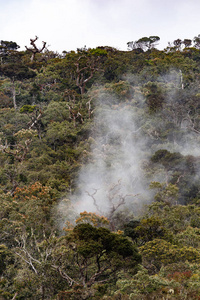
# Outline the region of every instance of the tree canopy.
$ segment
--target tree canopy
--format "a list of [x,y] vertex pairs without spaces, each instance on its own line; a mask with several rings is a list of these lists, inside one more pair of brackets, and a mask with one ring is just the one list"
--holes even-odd
[[143,37],[128,43],[128,51],[123,51],[107,46],[100,46],[96,48],[79,48],[75,51],[65,51],[61,54],[48,50],[47,42],[42,42],[40,48],[38,37],[30,39],[30,45],[22,52],[17,42],[0,40],[0,261],[0,296],[1,300],[46,299],[190,299],[200,298],[200,208],[200,157],[199,153],[200,131],[200,49],[199,34],[193,38],[175,39],[163,50],[156,49],[160,38],[156,36]]

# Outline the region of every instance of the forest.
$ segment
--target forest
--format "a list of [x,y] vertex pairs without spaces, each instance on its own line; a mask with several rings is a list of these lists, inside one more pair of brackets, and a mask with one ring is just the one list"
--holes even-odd
[[156,49],[160,38],[155,35],[127,43],[127,52],[107,46],[92,48],[85,47],[59,53],[48,50],[47,42],[42,42],[38,37],[27,39],[27,47],[22,52],[17,42],[0,40],[0,300],[63,300],[102,299],[107,300],[200,299],[200,34],[192,39],[175,40],[162,50]]

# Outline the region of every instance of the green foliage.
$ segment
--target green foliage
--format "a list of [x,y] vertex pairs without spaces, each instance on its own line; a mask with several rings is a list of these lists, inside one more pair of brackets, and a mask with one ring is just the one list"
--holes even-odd
[[164,97],[161,89],[156,83],[152,82],[149,82],[144,85],[144,93],[146,97],[146,102],[150,113],[154,113],[158,111],[163,108]]
[[162,221],[160,218],[152,216],[153,217],[151,217],[147,219],[142,219],[140,223],[135,229],[136,235],[138,236],[136,240],[137,242],[137,244],[142,245],[149,241],[156,239],[156,238],[160,238],[168,240],[171,239],[170,235],[170,231],[166,230],[167,229],[163,226]]
[[163,150],[159,150],[155,152],[155,154],[151,157],[152,162],[158,162],[164,165],[164,167],[168,169],[175,168],[182,159],[183,157],[184,156],[179,153],[171,153],[168,151],[164,149]]
[[30,68],[28,64],[25,64],[24,60],[23,53],[15,52],[13,54],[13,52],[7,57],[6,58],[6,63],[1,64],[0,71],[1,76],[5,76],[9,78],[13,81],[14,80],[22,80],[26,79],[33,78],[36,76],[36,73]]
[[158,189],[158,191],[155,195],[154,197],[156,201],[164,202],[165,203],[170,206],[177,203],[178,196],[178,192],[179,190],[177,186],[170,183],[168,184],[162,183],[164,184],[162,184],[158,182],[153,182],[150,184],[150,188],[153,189]]
[[35,110],[36,106],[37,105],[24,105],[24,106],[20,108],[20,113],[31,113]]
[[106,49],[102,49],[98,47],[94,49],[90,49],[89,51],[92,55],[99,56],[103,56],[101,57],[106,56],[107,56],[107,52]]
[[199,262],[200,256],[200,254],[198,250],[192,247],[188,247],[184,246],[181,248],[166,241],[161,239],[154,239],[153,241],[147,242],[144,246],[140,247],[140,252],[143,258],[143,262],[145,266],[152,269],[152,271],[156,272],[160,269],[162,265],[166,266],[168,264],[181,261],[186,262],[184,261],[195,262]]
[[[106,46],[93,49],[81,48],[76,51],[65,52],[61,55],[48,51],[37,54],[31,63],[28,51],[20,51],[17,43],[10,41],[0,41],[0,216],[0,298],[5,299],[83,299],[197,299],[200,295],[200,255],[199,251],[200,241],[200,193],[199,174],[200,162],[198,149],[200,128],[199,83],[200,63],[199,34],[193,40],[185,39],[177,39],[163,51],[155,49],[156,45],[160,38],[156,36],[144,37],[135,42],[128,43],[130,51],[122,51]],[[139,163],[140,175],[146,186],[150,183],[150,187],[145,196],[145,203],[152,203],[142,209],[143,198],[139,193],[137,201],[128,203],[128,210],[122,210],[115,214],[114,219],[118,233],[110,232],[107,218],[92,212],[81,212],[75,227],[70,227],[63,232],[62,228],[67,220],[65,216],[70,215],[72,220],[76,214],[73,201],[64,204],[66,197],[70,198],[78,187],[77,181],[79,172],[86,163],[94,163],[93,148],[98,149],[95,138],[102,130],[116,152],[112,153],[107,144],[101,145],[104,151],[98,154],[104,156],[110,151],[106,163],[111,169],[110,157],[116,155],[119,145],[118,136],[107,137],[105,125],[96,122],[96,115],[100,112],[108,118],[105,112],[108,107],[117,113],[121,107],[133,117],[135,126],[131,132],[133,144],[140,145],[142,154]],[[134,195],[137,183],[133,182],[131,189]],[[121,156],[118,160],[119,170],[122,163]],[[135,155],[131,145],[129,152]],[[57,205],[61,199],[61,203],[57,213]]]
[[19,45],[18,46],[16,42],[10,41],[5,41],[1,40],[0,43],[0,52],[4,52],[2,53],[6,54],[4,53],[10,50],[16,50],[21,47]]
[[140,258],[133,246],[131,242],[127,239],[117,234],[111,232],[107,229],[102,227],[96,228],[89,224],[80,224],[75,227],[73,231],[75,235],[79,239],[84,242],[84,248],[81,244],[81,252],[85,248],[86,253],[84,252],[81,254],[88,256],[93,255],[97,253],[102,253],[102,251],[106,251],[106,253],[115,253],[120,255],[124,258],[135,255],[134,259],[139,262]]

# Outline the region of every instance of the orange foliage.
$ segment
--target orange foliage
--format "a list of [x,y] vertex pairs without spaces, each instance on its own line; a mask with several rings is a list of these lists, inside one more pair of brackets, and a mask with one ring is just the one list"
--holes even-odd
[[67,232],[71,232],[72,231],[74,227],[72,223],[70,221],[66,221],[66,223],[67,227],[64,227],[63,230]]
[[35,182],[35,183],[27,187],[21,188],[17,187],[14,193],[14,199],[17,200],[30,200],[30,198],[33,200],[37,198],[42,198],[51,196],[49,194],[49,193],[51,189],[50,188],[46,186],[42,186],[42,184],[38,182]]
[[80,213],[80,216],[76,221],[77,224],[84,223],[89,223],[93,225],[95,227],[99,227],[104,225],[104,226],[109,224],[109,222],[107,218],[103,216],[99,216],[99,215],[95,213],[89,212],[83,211],[85,212]]
[[188,270],[190,271],[180,272],[177,271],[173,273],[168,275],[168,279],[172,279],[178,282],[183,282],[188,279],[192,276],[192,271]]

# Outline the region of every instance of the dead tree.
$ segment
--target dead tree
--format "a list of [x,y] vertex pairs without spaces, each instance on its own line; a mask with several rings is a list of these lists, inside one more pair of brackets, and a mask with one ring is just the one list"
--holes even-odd
[[106,216],[110,224],[110,228],[113,232],[115,230],[114,217],[115,213],[123,206],[126,204],[126,201],[128,197],[135,197],[139,194],[132,195],[134,194],[126,194],[124,195],[121,190],[122,188],[121,184],[121,180],[118,180],[118,182],[113,184],[112,185],[108,187],[108,189],[106,197],[108,206],[107,211],[108,212],[104,211],[100,208],[100,202],[99,204],[96,198],[96,197],[98,190],[94,188],[94,192],[92,194],[87,191],[86,192],[92,199],[97,212],[101,214],[102,215]]
[[[182,119],[181,126],[183,128],[188,129],[198,134],[200,134],[200,130],[199,127],[200,123],[199,120],[199,116],[197,112],[193,117],[192,114],[191,110],[190,109],[187,113],[187,114],[183,120]],[[196,109],[195,110],[196,112]]]
[[87,108],[88,106],[88,112],[89,118],[90,120],[93,113],[93,111],[91,107],[91,102],[93,99],[94,98],[90,98],[90,99],[86,104]]
[[34,60],[37,53],[41,53],[45,48],[46,46],[46,42],[42,41],[43,45],[44,46],[40,49],[36,46],[35,42],[39,39],[38,38],[36,35],[35,39],[30,39],[30,44],[34,47],[30,48],[29,49],[26,45],[25,48],[26,48],[28,52],[29,50],[32,54],[31,59],[32,62]]
[[39,139],[41,139],[41,127],[38,121],[41,119],[42,115],[42,111],[40,109],[38,116],[36,111],[36,114],[33,116],[31,116],[31,120],[28,125],[29,125],[29,129],[28,127],[29,130],[33,128],[34,126],[37,130]]
[[41,111],[37,117],[33,117],[31,118],[32,122],[29,122],[30,125],[28,129],[32,129],[37,123],[41,117],[42,116],[42,112]]
[[94,190],[93,194],[90,194],[87,190],[86,192],[88,195],[89,196],[92,198],[93,202],[94,205],[98,213],[100,213],[102,216],[104,213],[100,208],[95,197],[96,193],[97,195],[98,189],[94,189]]
[[21,94],[21,85],[19,88],[17,93],[16,89],[14,76],[11,80],[12,84],[11,87],[11,91],[13,100],[13,104],[15,111],[17,108],[16,99],[16,95],[17,96]]
[[137,195],[138,194],[132,195],[134,194],[126,194],[124,195],[121,190],[122,188],[121,184],[121,180],[118,180],[118,182],[110,186],[108,191],[107,196],[109,206],[109,210],[107,216],[108,219],[110,223],[111,230],[114,231],[115,229],[115,227],[114,216],[116,212],[120,207],[125,205],[127,197],[136,197]]

